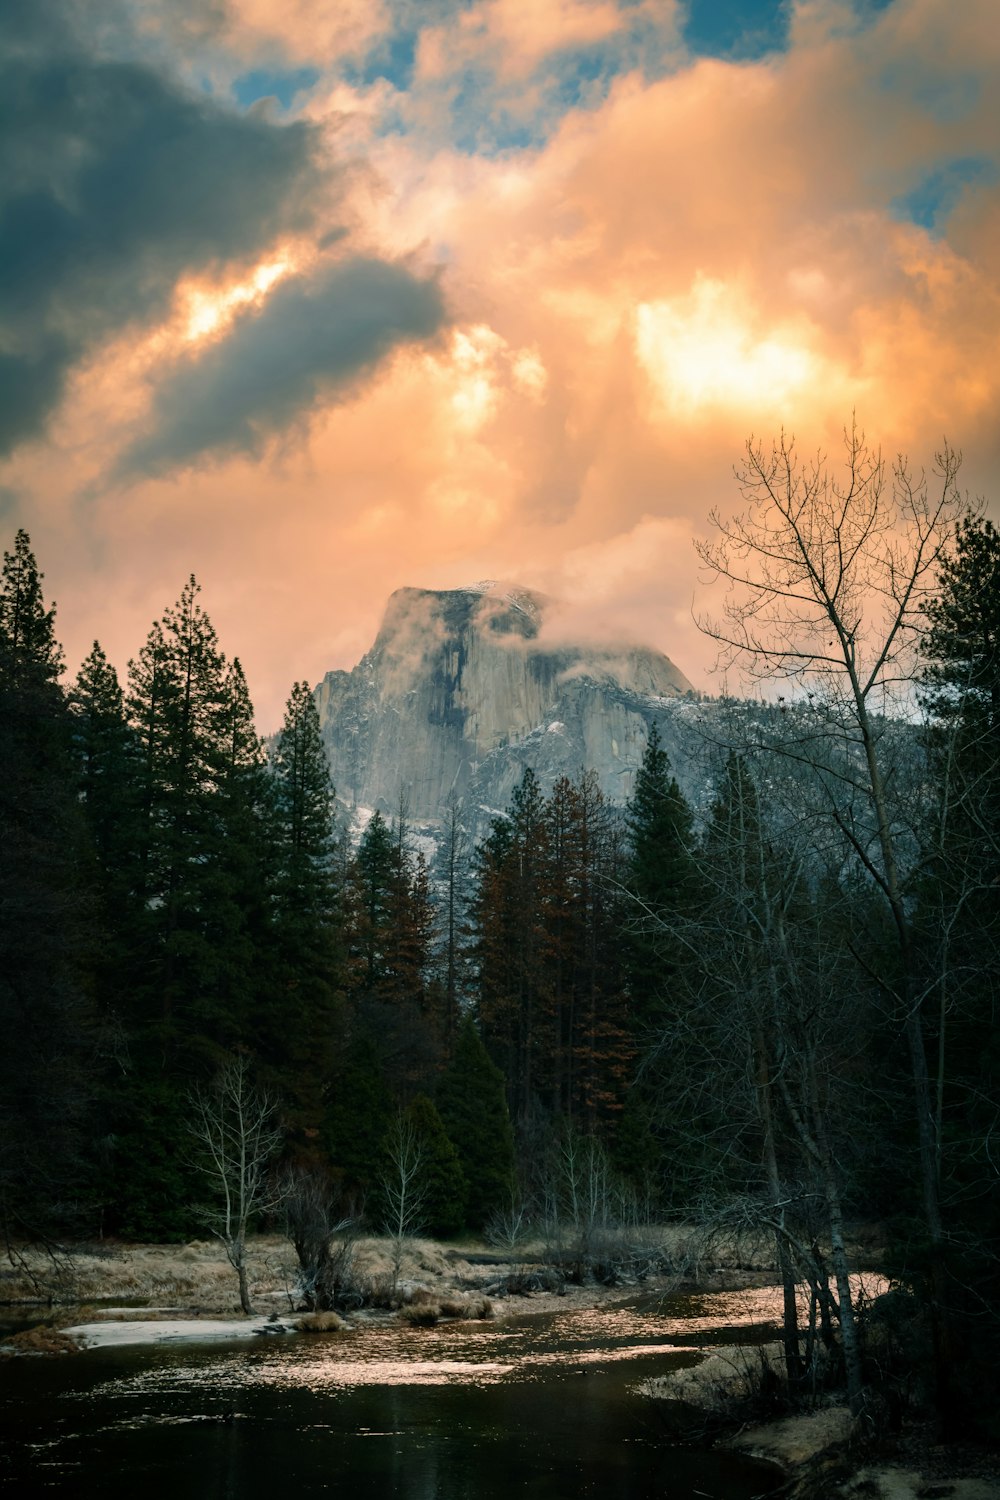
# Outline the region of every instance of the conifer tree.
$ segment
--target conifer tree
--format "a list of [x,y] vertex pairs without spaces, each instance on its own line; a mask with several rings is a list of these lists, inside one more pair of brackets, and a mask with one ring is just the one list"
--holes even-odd
[[[4,552],[3,581],[0,591],[0,692],[33,694],[55,703],[59,698],[58,679],[63,669],[63,655],[54,633],[55,607],[46,609],[41,588],[41,578],[26,530],[18,529],[13,553]],[[11,698],[8,702],[11,712],[19,706]],[[36,706],[25,699],[25,710],[30,711]]]
[[464,1226],[468,1188],[456,1147],[449,1138],[435,1105],[426,1095],[416,1095],[405,1114],[413,1130],[420,1159],[418,1183],[421,1194],[422,1215],[427,1231],[434,1236],[447,1237],[455,1234]]
[[264,951],[269,942],[268,878],[272,864],[271,788],[263,743],[256,730],[254,713],[242,665],[237,658],[223,667],[218,724],[219,754],[213,837],[216,858],[207,874],[205,892],[206,938],[219,962],[208,979],[206,1020],[229,1045],[245,1045],[252,1037],[252,1017],[265,967]]
[[998,922],[996,907],[989,894],[1000,880],[1000,534],[989,520],[968,516],[958,526],[954,552],[942,558],[938,594],[926,608],[930,627],[923,645],[922,699],[931,717],[929,747],[940,792],[937,837],[949,866],[956,899],[976,911],[975,922]]
[[[566,1056],[561,1114],[588,1133],[618,1116],[635,1050],[629,1038],[629,1019],[620,938],[622,915],[619,893],[622,880],[620,839],[594,772],[584,772],[574,784],[557,783],[547,810],[550,821],[548,893],[546,903],[553,956],[562,948],[561,965],[569,964],[570,1003],[563,1027]],[[563,824],[561,855],[557,846],[554,819]],[[561,917],[562,943],[555,939],[555,923]]]
[[437,865],[444,889],[439,967],[441,974],[441,1014],[444,1056],[450,1058],[460,1021],[460,990],[464,964],[461,938],[463,913],[467,900],[468,860],[468,836],[462,822],[459,803],[452,795],[445,810],[444,834]]
[[94,1022],[88,991],[90,903],[83,885],[90,872],[89,853],[74,785],[68,707],[59,683],[63,657],[54,632],[54,608],[46,608],[38,569],[26,532],[19,530],[13,552],[5,552],[0,591],[0,1003],[0,1226],[18,1238],[53,1231],[82,1190],[84,1173],[83,1132],[94,1084]]
[[394,937],[390,929],[392,909],[392,887],[395,857],[391,832],[380,811],[376,810],[366,825],[349,872],[350,951],[351,986],[355,999],[381,998],[390,984],[390,954]]
[[676,941],[671,938],[671,924],[688,911],[694,899],[695,867],[692,857],[694,819],[673,775],[655,722],[650,733],[627,813],[631,852],[629,887],[633,896],[634,915],[629,929],[628,962],[632,1009],[638,1039],[655,1033],[658,1016],[676,988],[683,959]]
[[455,1146],[468,1188],[466,1221],[471,1228],[482,1229],[494,1213],[502,1211],[509,1204],[514,1185],[514,1144],[503,1075],[490,1059],[471,1016],[466,1016],[459,1025],[452,1057],[437,1086],[436,1103],[444,1128]]
[[513,1115],[520,1124],[527,1121],[538,1101],[539,1070],[545,1071],[543,1058],[550,1041],[544,1022],[551,1015],[549,945],[543,909],[548,833],[544,812],[544,801],[534,773],[529,767],[514,791],[506,818],[494,820],[490,835],[477,854],[478,880],[472,907],[473,955],[478,971],[478,1013],[485,1043],[507,1078]]
[[133,759],[131,734],[126,720],[123,693],[115,670],[97,640],[82,664],[69,699],[72,712],[72,740],[80,794],[104,882],[113,882],[120,874],[130,838]]
[[433,1013],[434,995],[429,984],[434,917],[426,865],[421,856],[413,857],[408,848],[402,816],[391,828],[377,810],[368,822],[348,872],[347,912],[350,1002],[354,1022],[378,1038],[383,1065],[392,1088],[403,1099],[429,1084],[440,1048],[440,1018]]
[[922,699],[930,717],[926,738],[933,781],[934,813],[924,833],[925,868],[917,884],[917,931],[931,997],[927,1028],[931,1043],[937,1177],[952,1220],[948,1257],[949,1310],[955,1342],[969,1351],[954,1369],[954,1425],[977,1427],[976,1413],[990,1404],[983,1391],[996,1393],[1000,1353],[1000,1276],[995,1251],[1000,1235],[996,1169],[990,1144],[1000,1129],[1000,1037],[996,1024],[1000,987],[1000,716],[1000,532],[985,518],[969,515],[959,522],[953,549],[940,560],[938,591],[925,610],[930,628],[923,644]]
[[315,702],[306,682],[294,684],[271,762],[276,833],[271,937],[273,949],[258,1019],[258,1042],[273,1067],[272,1081],[291,1106],[290,1120],[313,1139],[322,1123],[333,1058],[342,989],[341,914],[335,862],[334,792]]
[[154,625],[137,659],[130,663],[127,709],[137,742],[137,842],[135,852],[135,887],[144,916],[135,957],[134,987],[144,1023],[156,1026],[165,1040],[192,1036],[192,1009],[199,1011],[198,1035],[206,1022],[204,1000],[212,986],[219,955],[208,941],[208,885],[222,835],[218,794],[224,770],[225,664],[213,626],[198,602],[199,586],[192,575],[176,604]]
[[134,836],[127,868],[132,909],[121,989],[128,1002],[129,1073],[116,1093],[112,1220],[148,1235],[188,1233],[193,1225],[186,1205],[198,1196],[187,1160],[184,1098],[193,1081],[204,1078],[226,1052],[246,1044],[259,965],[260,897],[254,888],[263,860],[261,753],[241,668],[226,661],[192,575],[177,602],[153,626],[137,658],[130,663],[126,710],[132,735]]
[[360,1208],[367,1194],[371,1200],[369,1210],[378,1216],[374,1200],[378,1183],[385,1171],[383,1146],[395,1115],[393,1101],[383,1075],[377,1043],[372,1036],[361,1033],[353,1038],[337,1060],[326,1109],[323,1144],[346,1200],[354,1201]]

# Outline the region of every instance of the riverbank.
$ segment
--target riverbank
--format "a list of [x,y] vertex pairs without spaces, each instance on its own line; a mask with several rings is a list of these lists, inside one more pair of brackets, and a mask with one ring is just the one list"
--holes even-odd
[[[238,1311],[237,1280],[219,1242],[208,1238],[181,1245],[137,1244],[109,1241],[58,1247],[49,1252],[33,1247],[12,1250],[0,1264],[0,1310],[108,1304],[188,1309],[191,1316],[216,1315]],[[545,1304],[545,1281],[562,1282],[558,1295],[602,1296],[602,1277],[581,1290],[558,1273],[572,1270],[572,1255],[538,1241],[499,1251],[474,1238],[445,1242],[416,1238],[405,1241],[399,1275],[402,1284],[421,1285],[446,1295],[471,1289],[499,1298],[526,1296],[540,1311]],[[665,1287],[682,1281],[705,1292],[773,1281],[773,1242],[766,1239],[757,1247],[715,1236],[708,1242],[691,1226],[675,1223],[642,1230],[643,1252],[637,1260],[626,1240],[604,1247],[610,1260],[617,1260],[621,1269],[609,1278],[628,1287],[653,1281]],[[254,1236],[247,1248],[251,1297],[266,1306],[295,1304],[300,1274],[290,1242],[282,1236]],[[356,1276],[370,1282],[391,1276],[391,1242],[379,1237],[362,1237],[352,1243]],[[857,1264],[876,1266],[880,1258],[876,1233],[860,1234],[854,1251]]]
[[[542,1246],[527,1245],[504,1255],[475,1240],[447,1244],[415,1239],[404,1245],[395,1312],[357,1312],[342,1326],[333,1314],[322,1332],[361,1334],[366,1323],[410,1316],[412,1321],[484,1316],[486,1310],[500,1322],[528,1314],[617,1307],[640,1296],[652,1305],[683,1288],[698,1300],[676,1324],[680,1342],[695,1358],[682,1369],[644,1385],[644,1394],[662,1411],[666,1438],[699,1437],[778,1464],[789,1474],[788,1496],[801,1500],[945,1500],[1000,1500],[1000,1480],[992,1456],[954,1449],[935,1449],[927,1434],[915,1428],[874,1457],[853,1443],[847,1410],[831,1403],[812,1413],[748,1425],[720,1436],[719,1410],[737,1403],[766,1360],[780,1379],[780,1348],[761,1342],[761,1333],[780,1319],[780,1297],[765,1253],[759,1259],[715,1243],[711,1258],[696,1255],[696,1241],[681,1225],[658,1230],[655,1245],[659,1269],[623,1274],[617,1285],[577,1284],[546,1266]],[[236,1277],[217,1242],[196,1241],[183,1246],[105,1245],[82,1247],[55,1257],[25,1252],[0,1270],[0,1295],[8,1324],[30,1324],[3,1341],[3,1353],[62,1355],[109,1343],[157,1343],[296,1333],[310,1321],[299,1314],[297,1266],[286,1239],[259,1236],[249,1245],[250,1285],[257,1316],[248,1320],[239,1312]],[[385,1282],[392,1274],[392,1247],[385,1239],[367,1238],[354,1242],[355,1273],[368,1284]],[[737,1325],[754,1330],[746,1344],[717,1345],[711,1335]],[[700,1434],[689,1418],[700,1407],[713,1413]],[[672,1403],[685,1420],[672,1424],[668,1414]],[[874,1277],[868,1295],[881,1289]]]
[[[65,1330],[100,1323],[131,1324],[130,1341],[141,1341],[141,1324],[150,1325],[146,1341],[205,1336],[206,1323],[223,1321],[236,1337],[261,1323],[291,1329],[301,1308],[298,1266],[285,1238],[260,1236],[248,1245],[249,1286],[257,1318],[247,1320],[240,1311],[236,1276],[217,1241],[194,1241],[182,1246],[108,1244],[75,1248],[52,1256],[33,1249],[21,1252],[0,1271],[0,1301],[9,1327],[21,1321],[35,1326],[7,1335],[0,1352],[68,1353],[79,1340]],[[484,1243],[472,1240],[448,1244],[418,1238],[405,1242],[395,1278],[391,1242],[377,1236],[354,1241],[352,1275],[360,1286],[376,1289],[381,1303],[395,1302],[398,1314],[421,1304],[429,1321],[436,1305],[448,1316],[479,1316],[485,1300],[497,1318],[523,1311],[545,1312],[576,1305],[597,1305],[635,1292],[634,1277],[615,1287],[593,1283],[578,1285],[545,1265],[542,1247],[527,1245],[512,1255],[491,1251]],[[659,1230],[655,1248],[664,1265],[682,1262],[684,1231]],[[642,1284],[659,1294],[677,1283],[677,1273],[646,1275]],[[104,1340],[85,1334],[84,1344],[111,1341],[110,1331]]]
[[783,1500],[940,1500],[1000,1500],[1000,1454],[969,1446],[936,1444],[930,1427],[913,1423],[896,1435],[858,1435],[848,1408],[833,1397],[820,1397],[814,1410],[738,1424],[738,1415],[770,1381],[775,1395],[780,1388],[783,1353],[779,1342],[754,1345],[731,1344],[707,1351],[700,1362],[642,1383],[640,1393],[654,1405],[670,1438],[706,1441],[714,1436],[715,1445],[778,1465],[788,1477]]

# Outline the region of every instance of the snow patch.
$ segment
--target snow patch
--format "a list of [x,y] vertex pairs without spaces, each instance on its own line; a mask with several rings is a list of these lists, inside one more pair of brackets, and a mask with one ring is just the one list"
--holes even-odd
[[161,1344],[186,1341],[208,1341],[290,1333],[297,1330],[294,1322],[270,1321],[264,1318],[241,1320],[164,1320],[105,1322],[78,1325],[62,1330],[67,1337],[75,1338],[82,1348],[99,1348],[137,1344]]

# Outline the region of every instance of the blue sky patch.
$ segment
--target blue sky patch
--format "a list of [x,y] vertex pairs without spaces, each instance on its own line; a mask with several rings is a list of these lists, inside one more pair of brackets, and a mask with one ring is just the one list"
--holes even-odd
[[996,163],[986,156],[969,156],[941,163],[925,175],[916,187],[894,199],[891,208],[896,217],[908,220],[936,235],[944,234],[948,220],[967,187],[994,184],[1000,176]]
[[694,54],[743,60],[753,60],[774,51],[785,50],[788,40],[788,5],[780,0],[687,0],[681,33],[687,46]]
[[380,79],[385,79],[399,92],[406,92],[412,84],[418,38],[416,30],[397,30],[378,44],[369,54],[360,68],[345,70],[347,78],[356,85],[369,87]]
[[276,98],[284,109],[290,108],[298,93],[313,86],[320,77],[319,70],[309,67],[289,71],[253,70],[235,79],[232,86],[234,96],[241,107],[248,108],[260,99],[271,97]]

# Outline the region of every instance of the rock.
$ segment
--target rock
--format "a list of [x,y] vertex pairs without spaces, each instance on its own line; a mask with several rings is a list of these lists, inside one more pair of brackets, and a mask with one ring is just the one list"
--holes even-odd
[[619,804],[628,800],[654,719],[683,786],[690,757],[684,751],[685,723],[677,708],[693,708],[694,689],[663,653],[632,643],[594,645],[553,640],[546,623],[559,611],[552,601],[527,590],[483,586],[442,592],[403,587],[391,596],[374,646],[351,672],[329,672],[315,693],[338,797],[350,809],[396,814],[402,798],[410,825],[438,827],[450,798],[462,802],[465,821],[478,836],[506,805],[526,766],[532,767],[546,793],[561,774],[576,777],[583,768],[595,770],[605,795]]

